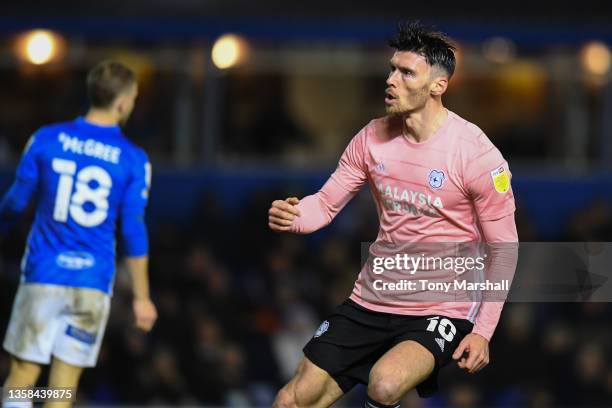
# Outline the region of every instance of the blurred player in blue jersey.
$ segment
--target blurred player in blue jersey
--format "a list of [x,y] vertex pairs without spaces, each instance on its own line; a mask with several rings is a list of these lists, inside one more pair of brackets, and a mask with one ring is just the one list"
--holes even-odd
[[[22,263],[22,278],[15,300],[3,346],[12,356],[9,376],[4,384],[5,388],[35,386],[43,364],[51,364],[48,387],[76,387],[83,368],[95,366],[99,352],[108,316],[115,271],[115,240],[118,221],[133,285],[133,308],[137,327],[149,332],[157,317],[156,309],[150,298],[148,278],[148,242],[144,216],[151,176],[151,168],[146,153],[131,142],[121,133],[120,125],[125,123],[133,109],[138,90],[136,78],[130,69],[118,63],[109,61],[97,65],[88,73],[87,86],[90,108],[86,116],[67,122],[41,127],[30,139],[17,169],[15,181],[0,203],[0,227],[5,233],[26,208],[31,198],[36,196],[36,211]],[[5,406],[31,406],[31,403],[10,403],[5,399]]]

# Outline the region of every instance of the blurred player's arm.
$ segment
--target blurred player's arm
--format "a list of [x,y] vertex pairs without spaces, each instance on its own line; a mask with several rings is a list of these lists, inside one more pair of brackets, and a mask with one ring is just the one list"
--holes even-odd
[[141,256],[139,257],[127,257],[126,262],[132,278],[133,296],[133,307],[137,328],[146,331],[151,330],[157,318],[157,312],[155,306],[150,297],[148,270],[148,256]]
[[10,230],[19,219],[21,215],[26,209],[31,198],[36,188],[36,182],[34,182],[27,180],[16,179],[2,199],[0,203],[0,236],[3,236],[10,231]]
[[14,225],[19,219],[22,213],[26,210],[31,199],[37,188],[39,176],[37,164],[37,156],[41,148],[41,142],[37,140],[36,135],[33,135],[29,140],[25,148],[19,165],[16,172],[15,180],[0,202],[0,236],[4,236]]
[[121,209],[121,232],[126,258],[126,263],[132,278],[133,302],[133,309],[137,327],[142,330],[149,331],[157,319],[157,312],[150,296],[148,268],[148,236],[144,217],[149,191],[151,175],[150,163],[146,162],[142,167],[138,166],[134,167],[134,174],[126,190]]
[[341,157],[337,168],[321,189],[315,194],[305,197],[301,201],[294,197],[283,200],[275,200],[269,210],[269,227],[276,231],[286,231],[305,234],[316,231],[328,225],[333,219],[355,195],[367,180],[367,173],[364,158],[366,135],[366,127],[351,140]]

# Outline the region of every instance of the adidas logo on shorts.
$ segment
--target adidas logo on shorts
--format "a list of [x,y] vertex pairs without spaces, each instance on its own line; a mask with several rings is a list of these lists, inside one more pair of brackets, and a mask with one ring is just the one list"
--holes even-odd
[[445,342],[443,339],[439,338],[435,338],[436,343],[438,344],[442,352],[443,350],[444,352],[444,348]]

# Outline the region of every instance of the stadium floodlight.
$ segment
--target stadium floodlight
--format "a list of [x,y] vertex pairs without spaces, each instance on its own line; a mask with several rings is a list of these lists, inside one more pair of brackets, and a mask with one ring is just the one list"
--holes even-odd
[[580,55],[581,64],[584,70],[589,74],[597,76],[602,76],[609,72],[612,62],[612,58],[610,48],[604,43],[600,41],[591,41],[583,46]]
[[17,43],[17,51],[20,57],[30,63],[36,65],[42,65],[50,62],[57,57],[60,52],[62,41],[61,37],[53,31],[37,29],[25,33],[20,36]]
[[246,41],[241,37],[234,34],[225,34],[218,38],[215,42],[212,48],[212,60],[215,66],[219,69],[228,69],[238,64],[243,61],[246,55]]

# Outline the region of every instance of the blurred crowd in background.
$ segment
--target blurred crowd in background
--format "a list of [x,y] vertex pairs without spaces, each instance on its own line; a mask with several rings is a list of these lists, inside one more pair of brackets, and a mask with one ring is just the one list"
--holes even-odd
[[[133,328],[128,273],[118,270],[112,311],[97,368],[85,371],[78,401],[90,405],[181,405],[269,407],[277,390],[294,374],[304,346],[324,317],[348,296],[359,270],[361,243],[376,239],[377,217],[369,192],[363,191],[328,228],[309,237],[271,233],[267,227],[267,209],[274,199],[313,193],[323,182],[351,137],[371,119],[384,114],[384,89],[390,51],[384,44],[393,31],[396,17],[366,23],[364,19],[335,24],[280,19],[259,24],[223,18],[223,2],[207,2],[217,20],[178,19],[147,23],[128,16],[136,10],[161,8],[162,0],[118,8],[127,18],[55,19],[52,11],[42,25],[32,18],[0,18],[0,177],[0,187],[7,188],[27,138],[42,124],[71,119],[86,112],[85,74],[100,59],[115,58],[127,64],[139,74],[140,90],[136,108],[125,132],[149,153],[155,171],[148,219],[151,245],[151,283],[160,318],[153,332],[145,336]],[[517,224],[521,241],[609,241],[612,233],[612,97],[610,31],[604,10],[583,6],[598,24],[484,24],[465,18],[461,23],[427,17],[458,41],[458,67],[444,101],[449,108],[482,128],[510,162],[517,205]],[[491,345],[492,363],[482,372],[471,377],[452,365],[441,374],[442,392],[433,399],[421,400],[414,393],[406,396],[405,407],[500,407],[607,406],[612,405],[612,307],[610,303],[575,303],[508,303]],[[19,278],[19,265],[29,225],[26,219],[0,246],[0,331],[4,333]],[[541,9],[532,5],[543,17],[574,19],[574,14],[561,12],[558,4]],[[364,387],[358,387],[337,406],[353,407],[363,403]],[[190,1],[176,1],[168,9],[171,16],[189,8]],[[0,380],[8,373],[8,355],[0,352]],[[358,14],[366,6],[349,5]],[[305,15],[325,8],[311,6]],[[259,176],[261,170],[279,181]]]
[[[127,129],[129,135],[148,151],[155,165],[195,170],[209,165],[224,168],[254,164],[279,165],[297,168],[319,168],[333,163],[352,135],[373,118],[384,115],[384,91],[391,53],[385,42],[394,31],[394,23],[334,27],[324,30],[314,23],[297,25],[285,34],[283,24],[231,26],[240,33],[224,32],[222,23],[180,26],[188,35],[169,22],[148,26],[121,24],[112,36],[101,29],[113,20],[93,20],[91,29],[101,40],[80,32],[67,21],[56,22],[57,30],[12,29],[3,36],[0,23],[0,100],[12,107],[0,112],[0,165],[13,166],[27,138],[40,124],[67,119],[84,111],[86,104],[84,81],[87,70],[102,59],[111,58],[124,62],[137,72],[140,85],[138,103]],[[457,46],[457,67],[444,100],[447,107],[481,127],[513,163],[585,171],[597,168],[609,169],[612,158],[612,113],[612,54],[608,41],[612,34],[595,29],[553,26],[539,32],[535,26],[446,25]]]
[[[247,209],[240,215],[225,211],[213,196],[203,197],[189,227],[180,228],[174,223],[157,223],[151,233],[151,278],[154,298],[159,308],[160,319],[152,333],[144,335],[133,327],[129,276],[125,270],[118,271],[112,311],[98,366],[84,374],[79,399],[84,404],[192,405],[246,407],[269,407],[278,388],[292,376],[301,357],[301,348],[310,338],[324,317],[348,296],[360,267],[360,243],[375,238],[377,225],[375,212],[368,193],[359,195],[329,229],[309,237],[271,233],[266,227],[266,211],[271,199],[285,195],[288,191],[270,191],[258,195],[244,204]],[[612,399],[612,332],[608,323],[612,317],[611,303],[577,303],[508,303],[491,345],[492,363],[478,375],[469,375],[452,364],[441,372],[441,394],[432,399],[423,400],[411,393],[404,402],[405,407],[466,407],[487,406],[506,407],[607,406]],[[19,275],[18,265],[27,229],[25,225],[16,237],[2,244],[2,258],[0,326],[5,328]],[[365,390],[358,387],[337,406],[360,407]],[[572,222],[567,222],[565,239],[576,242],[585,234],[596,237],[597,231],[576,231]],[[519,212],[519,234],[538,234]],[[0,375],[6,375],[9,356],[3,352],[0,356]]]

